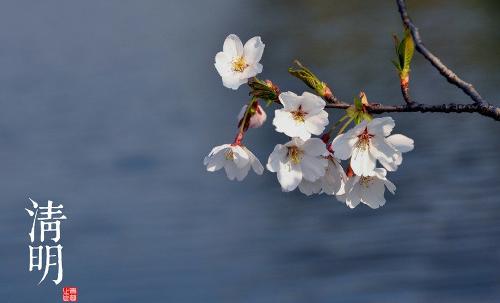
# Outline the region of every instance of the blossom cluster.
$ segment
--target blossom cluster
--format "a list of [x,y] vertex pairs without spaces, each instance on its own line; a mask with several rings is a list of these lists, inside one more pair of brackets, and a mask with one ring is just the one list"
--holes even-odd
[[[288,91],[282,93],[275,89],[280,108],[275,111],[272,123],[276,131],[289,137],[289,141],[283,144],[277,144],[269,156],[266,165],[268,171],[275,173],[283,191],[287,193],[296,189],[307,195],[325,194],[334,196],[352,209],[361,203],[373,208],[377,208],[385,204],[385,189],[394,194],[396,187],[387,177],[387,172],[394,172],[403,161],[403,153],[413,150],[413,140],[401,134],[391,134],[396,122],[390,117],[375,118],[363,111],[360,120],[346,114],[338,123],[350,117],[334,139],[330,142],[331,134],[337,124],[325,133],[325,129],[329,123],[329,115],[325,110],[326,102],[320,97],[306,91],[300,95]],[[213,172],[224,168],[228,179],[242,181],[251,169],[260,176],[265,169],[259,160],[242,142],[246,131],[250,128],[261,127],[268,117],[255,95],[250,102],[242,108],[238,118],[238,132],[233,143],[214,147],[204,160],[207,170]],[[228,88],[236,89],[263,71],[263,67],[260,63],[265,46],[259,37],[254,37],[243,44],[237,35],[229,35],[224,42],[223,51],[218,53],[215,58],[215,66],[222,79],[223,85]],[[267,85],[274,90],[273,83],[261,81],[262,85]],[[357,125],[346,131],[347,126],[354,121]],[[377,168],[377,162],[382,166]],[[341,161],[345,161],[344,168]]]

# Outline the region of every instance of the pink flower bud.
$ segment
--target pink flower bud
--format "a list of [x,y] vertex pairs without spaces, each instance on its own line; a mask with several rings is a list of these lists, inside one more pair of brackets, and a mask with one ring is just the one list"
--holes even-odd
[[[255,113],[251,116],[248,127],[251,128],[257,128],[262,126],[266,120],[267,116],[263,108],[259,105],[258,104],[255,108]],[[241,119],[242,120],[248,105],[244,105],[241,110],[238,116],[238,119],[239,123],[242,123]]]

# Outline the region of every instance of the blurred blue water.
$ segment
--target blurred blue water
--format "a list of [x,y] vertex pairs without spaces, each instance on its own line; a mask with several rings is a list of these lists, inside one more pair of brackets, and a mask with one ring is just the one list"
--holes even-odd
[[[236,92],[225,89],[211,64],[227,33],[238,33],[244,40],[258,34],[266,43],[263,77],[273,79],[285,90],[304,91],[303,85],[285,73],[293,58],[300,58],[332,85],[337,94],[348,101],[362,89],[373,100],[401,103],[397,79],[390,61],[392,55],[391,33],[401,31],[398,15],[393,1],[153,1],[110,0],[106,1],[25,1],[3,0],[0,5],[0,181],[0,302],[58,302],[62,285],[79,286],[81,302],[498,302],[500,298],[500,195],[499,124],[477,115],[396,114],[397,131],[416,139],[416,150],[408,155],[399,171],[390,175],[399,191],[377,212],[361,206],[352,211],[327,195],[309,198],[296,193],[281,194],[275,175],[266,172],[261,178],[251,174],[243,183],[229,182],[222,173],[208,174],[201,162],[212,146],[228,142],[234,135],[235,116],[248,95],[245,87]],[[428,46],[490,100],[498,101],[499,65],[499,5],[494,1],[428,1],[408,3]],[[40,201],[49,199],[64,203],[68,218],[63,228],[65,280],[59,288],[48,283],[37,287],[40,276],[27,270],[29,218],[23,208],[28,206],[28,196]],[[445,101],[470,102],[462,93],[449,85],[417,54],[412,75],[412,95],[433,104]],[[286,136],[275,133],[269,121],[264,128],[250,132],[246,143],[264,163],[274,144],[285,142]]]

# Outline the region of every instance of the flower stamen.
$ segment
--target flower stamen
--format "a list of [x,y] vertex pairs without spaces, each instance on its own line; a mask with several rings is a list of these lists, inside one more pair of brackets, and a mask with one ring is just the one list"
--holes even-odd
[[305,117],[307,114],[307,113],[303,111],[301,106],[299,106],[299,108],[295,111],[291,111],[292,116],[295,121],[299,123],[304,123],[305,121]]
[[229,149],[225,152],[224,156],[226,160],[230,160],[230,161],[234,160],[234,154],[232,150],[233,149]]
[[243,56],[237,56],[232,62],[232,69],[237,72],[242,72],[249,66],[246,62]]
[[371,176],[362,176],[359,181],[361,185],[362,185],[366,188],[368,188],[369,187],[371,183],[375,178]]
[[358,135],[358,142],[356,143],[356,147],[362,149],[362,150],[366,150],[369,147],[370,143],[370,139],[375,136],[373,135],[368,133],[368,131],[366,127],[362,134]]
[[293,164],[299,164],[301,161],[303,152],[296,146],[289,146],[288,149],[287,157],[290,159]]

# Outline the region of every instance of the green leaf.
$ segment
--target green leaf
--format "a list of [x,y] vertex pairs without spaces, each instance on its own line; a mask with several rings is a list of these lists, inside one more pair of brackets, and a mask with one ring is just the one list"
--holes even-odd
[[402,70],[402,68],[400,66],[398,61],[394,59],[392,60],[391,61],[396,68],[397,70],[401,72]]
[[415,45],[414,47],[414,42],[409,29],[405,29],[403,40],[402,38],[401,42],[397,36],[393,36],[396,47],[396,51],[397,59],[393,60],[392,62],[398,71],[401,78],[407,77],[410,71],[410,67],[411,61],[413,57],[414,51]]
[[290,74],[303,81],[307,86],[316,91],[317,94],[323,97],[325,94],[325,88],[327,87],[326,83],[322,82],[311,70],[304,66],[297,60],[293,61],[299,68],[295,69],[293,68],[289,68],[288,71]]
[[354,123],[357,125],[361,123],[362,120],[362,116],[361,115],[357,115],[355,119],[354,118]]
[[398,53],[398,46],[399,48],[400,41],[396,34],[393,34],[393,38],[395,47],[395,52]]
[[403,39],[400,44],[398,48],[398,57],[400,66],[404,69],[405,63],[404,55],[405,49],[404,51],[405,45],[405,40]]
[[362,119],[368,121],[368,122],[372,120],[373,119],[372,115],[366,112],[362,114]]
[[362,111],[363,107],[362,100],[360,98],[356,97],[354,99],[354,103],[356,110],[361,111]]
[[346,115],[350,118],[354,119],[356,117],[357,113],[356,107],[352,106],[346,109]]
[[410,65],[414,52],[414,48],[415,48],[413,39],[409,30],[405,30],[405,36],[401,44],[402,44],[402,53],[399,55],[402,55],[403,59],[403,64],[402,66],[404,71],[409,72],[410,70]]

